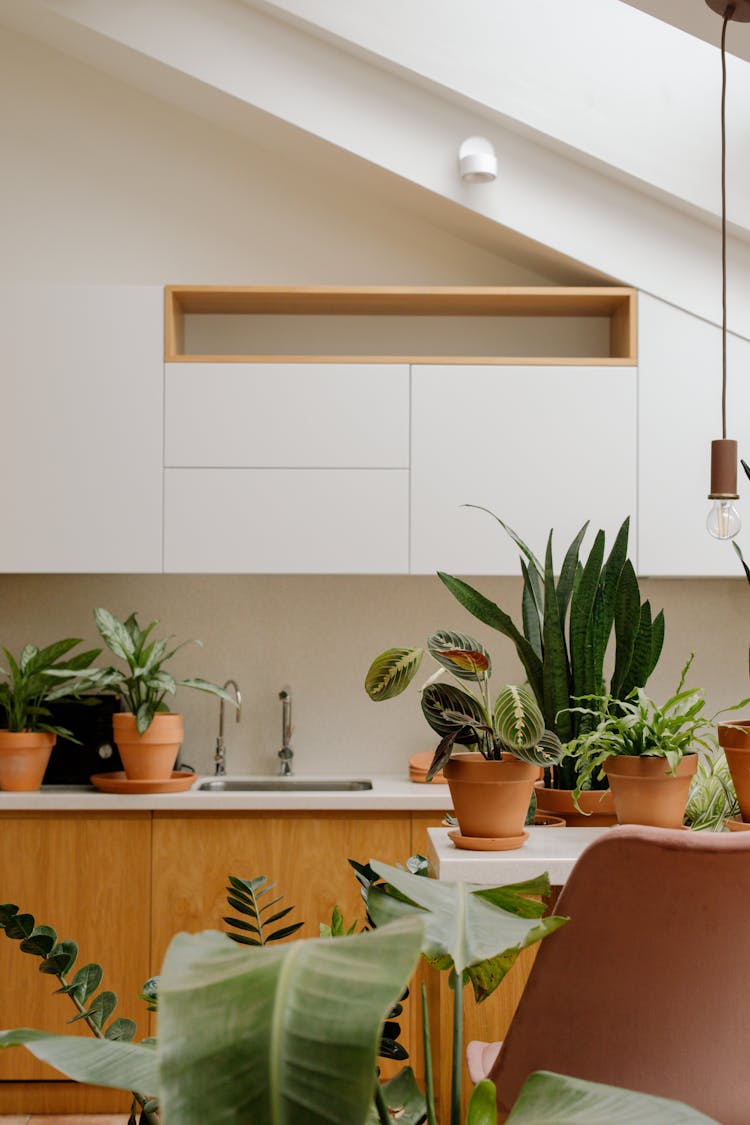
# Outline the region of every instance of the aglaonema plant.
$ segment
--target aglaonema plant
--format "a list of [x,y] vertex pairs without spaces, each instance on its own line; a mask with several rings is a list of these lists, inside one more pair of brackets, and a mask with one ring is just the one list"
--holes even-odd
[[[609,554],[605,559],[605,532],[598,530],[587,558],[580,559],[580,548],[589,524],[584,524],[566,551],[557,579],[555,573],[552,544],[553,531],[549,532],[543,563],[512,528],[490,512],[521,551],[520,563],[523,580],[520,628],[504,610],[462,579],[439,572],[442,583],[471,614],[512,641],[527,677],[529,686],[543,714],[545,726],[566,745],[593,725],[592,717],[572,711],[580,698],[606,695],[624,699],[634,689],[645,685],[659,658],[664,640],[664,612],[653,615],[649,600],[642,601],[635,571],[627,556],[629,518],[622,523]],[[565,758],[545,770],[545,783],[556,788],[573,789],[577,785],[575,759]],[[614,665],[608,685],[605,676],[605,656],[614,631]],[[607,785],[594,779],[594,787]]]
[[89,650],[75,655],[70,653],[81,641],[77,638],[66,638],[42,648],[29,644],[25,645],[17,659],[7,648],[2,647],[8,670],[0,668],[0,713],[3,728],[13,732],[32,731],[44,731],[61,735],[76,742],[73,734],[54,722],[48,705],[62,700],[77,698],[95,685],[108,687],[107,677],[102,671],[90,667],[102,649]]

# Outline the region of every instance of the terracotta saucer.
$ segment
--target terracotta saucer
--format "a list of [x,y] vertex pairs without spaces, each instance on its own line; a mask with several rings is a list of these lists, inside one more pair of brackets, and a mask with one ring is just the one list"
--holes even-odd
[[123,771],[91,775],[89,781],[101,792],[120,794],[163,793],[182,791],[191,788],[196,779],[196,773],[189,771],[173,771],[170,777],[156,780],[152,779],[128,779]]
[[729,819],[724,819],[723,824],[731,831],[750,831],[750,823],[741,820]]
[[448,831],[448,836],[457,848],[478,851],[496,851],[519,849],[528,838],[528,833],[526,832],[514,837],[495,838],[467,837],[461,835],[460,830]]

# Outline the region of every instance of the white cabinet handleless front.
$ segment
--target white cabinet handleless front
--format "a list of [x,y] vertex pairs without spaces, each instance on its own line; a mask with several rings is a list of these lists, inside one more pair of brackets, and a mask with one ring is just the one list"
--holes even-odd
[[178,363],[166,365],[165,463],[167,467],[348,468],[409,468],[409,372],[408,365],[328,363],[223,363]]
[[556,570],[571,539],[587,519],[592,529],[604,528],[609,545],[626,515],[631,517],[630,555],[636,555],[637,447],[637,369],[632,366],[439,366],[414,366],[412,378],[411,571],[430,574],[438,570],[467,575],[519,575],[519,551],[492,517],[465,505],[485,506],[511,526],[538,555],[543,553],[549,531],[552,527]]
[[163,393],[162,389],[163,295],[160,287],[21,285],[3,286],[0,295],[0,362],[2,366],[2,439],[0,443],[0,478],[4,484],[3,524],[0,569],[5,572],[158,572],[162,567]]
[[406,573],[408,569],[409,513],[409,366],[403,364],[193,362],[166,364],[165,477],[165,568],[168,572],[323,573]]

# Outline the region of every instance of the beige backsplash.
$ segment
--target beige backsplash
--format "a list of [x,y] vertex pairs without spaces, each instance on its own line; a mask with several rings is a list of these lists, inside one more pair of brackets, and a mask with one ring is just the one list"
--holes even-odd
[[[179,675],[198,675],[221,682],[231,676],[239,682],[243,696],[242,723],[227,722],[228,771],[268,773],[275,770],[281,723],[280,687],[290,683],[293,692],[295,765],[299,772],[334,773],[403,772],[411,752],[432,748],[434,740],[422,718],[413,687],[398,699],[375,705],[366,697],[362,683],[371,658],[389,646],[419,644],[439,626],[472,632],[486,643],[494,659],[494,683],[519,681],[521,673],[511,642],[475,622],[451,597],[436,577],[286,576],[0,575],[0,642],[14,651],[28,641],[42,645],[66,635],[81,636],[88,645],[96,642],[91,608],[101,604],[122,616],[136,609],[142,622],[159,617],[161,632],[203,640],[203,648],[189,647],[174,660]],[[692,650],[697,654],[689,684],[704,687],[712,711],[749,695],[750,590],[743,578],[731,579],[642,580],[640,584],[655,608],[664,607],[667,624],[664,654],[648,688],[661,701],[676,685],[682,663]],[[217,701],[196,692],[183,691],[177,700],[187,719],[183,759],[202,772],[211,771],[218,718]],[[519,620],[520,579],[482,578],[474,583]]]

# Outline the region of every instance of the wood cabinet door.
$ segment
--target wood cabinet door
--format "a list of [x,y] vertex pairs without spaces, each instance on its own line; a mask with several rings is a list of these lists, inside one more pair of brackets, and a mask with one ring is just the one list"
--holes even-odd
[[38,573],[159,572],[162,568],[163,381],[163,300],[161,288],[144,286],[29,286],[0,286],[0,361],[3,373],[3,436],[0,445],[0,479],[13,482],[4,503],[1,571]]
[[[139,1025],[138,1039],[148,1035],[147,1007],[137,997],[150,974],[149,945],[151,818],[149,813],[0,814],[0,900],[16,904],[21,912],[33,914],[37,924],[52,925],[60,940],[73,939],[80,945],[76,969],[91,961],[100,963],[104,971],[102,989],[115,991],[119,1001],[115,1015],[134,1019]],[[24,1026],[68,1034],[92,1034],[79,1022],[70,1026],[67,1022],[76,1011],[67,997],[53,994],[58,979],[38,973],[39,958],[20,952],[19,943],[2,934],[0,938],[0,1027],[9,1028]],[[61,1079],[60,1072],[35,1060],[23,1047],[0,1052],[0,1095],[4,1081]]]
[[587,519],[593,531],[604,527],[609,545],[625,516],[631,516],[631,553],[636,545],[637,370],[629,366],[425,366],[412,367],[411,572],[432,573],[438,570],[467,575],[519,575],[518,549],[490,516],[465,505],[485,506],[512,527],[542,559],[549,530],[554,527],[555,562],[558,570],[570,541]]

